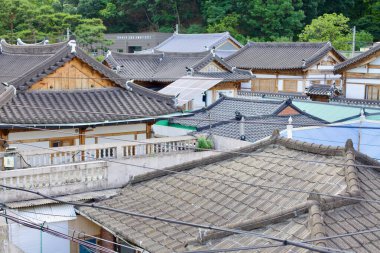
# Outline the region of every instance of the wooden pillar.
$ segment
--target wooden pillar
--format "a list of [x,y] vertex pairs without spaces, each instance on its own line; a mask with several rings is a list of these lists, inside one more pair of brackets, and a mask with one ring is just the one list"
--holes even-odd
[[146,123],[146,138],[149,139],[151,138],[152,131],[152,127],[153,123],[149,122],[150,123]]
[[[79,131],[79,145],[85,145],[85,141],[86,137],[85,132],[86,134],[86,129],[84,128],[80,128]],[[81,153],[81,160],[84,161],[85,161],[85,153],[83,150]]]

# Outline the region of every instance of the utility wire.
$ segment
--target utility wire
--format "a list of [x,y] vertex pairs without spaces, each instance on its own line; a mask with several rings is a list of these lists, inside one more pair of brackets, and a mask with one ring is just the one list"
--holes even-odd
[[[130,249],[135,250],[141,250],[141,248],[128,246],[128,245],[121,244],[111,241],[98,237],[91,235],[86,234],[86,233],[67,228],[62,227],[55,224],[49,224],[49,226],[58,228],[63,229],[67,229],[74,233],[73,234],[72,237],[73,237],[75,233],[78,233],[78,235],[83,235],[83,236],[92,238],[110,243],[114,244],[115,245]],[[30,217],[26,217],[18,213],[13,211],[13,209],[6,207],[5,208],[5,204],[2,205],[4,206],[0,208],[6,209],[10,212],[22,218],[27,219],[30,221]],[[52,214],[47,214],[36,212],[30,212],[22,210],[21,212],[28,213],[38,214],[41,215],[52,216],[69,217],[67,216],[58,215]],[[35,218],[32,219],[38,220],[38,221],[43,223],[45,221]]]
[[[11,107],[17,107],[33,109],[39,109],[53,111],[61,111],[73,113],[98,114],[104,115],[123,116],[131,117],[131,118],[135,117],[139,117],[150,118],[158,120],[170,119],[176,116],[165,115],[158,116],[139,114],[131,114],[115,113],[105,112],[70,109],[53,108],[25,105],[16,104]],[[360,129],[380,129],[380,127],[357,126],[337,125],[331,125],[327,123],[325,124],[317,124],[297,123],[293,122],[291,125],[297,126],[301,126],[306,127],[306,126],[323,127],[341,128]],[[206,118],[202,119],[198,119],[182,117],[176,117],[179,119],[185,121],[213,122],[228,123],[241,123],[240,121],[234,120],[228,120],[208,119]],[[265,122],[254,120],[246,120],[242,123],[247,124],[272,125],[289,125],[289,123],[285,122],[265,121]],[[24,126],[20,124],[10,124],[4,123],[4,125],[14,125],[20,127]],[[34,123],[29,125],[35,125]],[[361,115],[357,115],[358,117]]]
[[43,232],[45,232],[57,237],[75,242],[86,247],[88,247],[95,250],[100,250],[100,252],[111,253],[117,253],[114,251],[98,245],[94,245],[94,244],[81,239],[75,238],[55,230],[50,229],[46,227],[31,222],[26,220],[20,219],[16,217],[1,213],[0,212],[0,216],[13,221],[19,224],[30,228],[39,230]]
[[39,196],[45,199],[49,199],[60,203],[77,206],[78,207],[85,207],[124,214],[131,216],[154,220],[180,225],[211,230],[227,232],[235,234],[248,234],[271,241],[281,242],[284,245],[290,245],[314,251],[319,252],[325,253],[336,252],[346,252],[341,250],[337,250],[325,247],[315,246],[290,240],[279,239],[279,238],[250,231],[246,231],[235,229],[225,228],[208,224],[200,224],[173,219],[165,218],[159,216],[155,216],[147,215],[142,213],[123,210],[113,208],[94,204],[74,203],[57,199],[38,192],[17,187],[13,187],[0,184],[0,187],[7,188],[7,189],[21,191],[31,193]]
[[[174,171],[172,170],[155,168],[142,165],[128,163],[107,159],[101,159],[111,163],[130,166],[156,171],[168,172],[170,174],[181,174],[204,179],[211,180],[224,183],[228,182],[231,183],[237,183],[251,186],[259,188],[263,188],[280,190],[310,194],[315,194],[321,196],[337,198],[375,203],[380,203],[380,200],[367,199],[361,198],[344,196],[340,195],[334,195],[312,191],[308,191],[300,189],[281,187],[261,185],[254,184],[238,180],[220,179],[204,176],[202,176],[182,171]],[[323,161],[309,160],[304,159],[292,158],[287,157],[282,159],[289,160],[301,161],[320,164],[328,164],[342,166],[346,166],[346,163],[327,162]],[[281,159],[281,157],[261,155],[256,154],[236,152],[230,151],[221,151],[219,152],[241,155],[251,157],[261,157],[266,158]],[[44,148],[30,144],[20,143],[23,145],[60,152],[52,148]],[[364,165],[356,164],[355,166],[370,168],[376,168],[380,169],[380,166]],[[94,158],[94,157],[85,155],[85,157]],[[251,165],[245,164],[245,166],[252,167]],[[5,140],[3,139],[0,138],[0,140]]]

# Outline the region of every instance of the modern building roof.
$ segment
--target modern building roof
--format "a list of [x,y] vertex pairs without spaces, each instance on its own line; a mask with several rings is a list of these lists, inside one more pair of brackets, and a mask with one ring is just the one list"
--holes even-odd
[[364,107],[366,115],[376,114],[380,113],[380,108],[375,108],[359,106],[352,106],[341,104],[336,104],[319,102],[311,101],[293,101],[293,104],[301,110],[309,114],[322,119],[328,122],[332,123],[337,122],[341,122],[355,119],[360,117],[361,113]]
[[[332,145],[343,146],[347,139],[351,139],[355,148],[361,152],[375,159],[380,160],[380,134],[378,134],[380,127],[380,122],[368,120],[367,121],[364,116],[364,120],[359,120],[352,122],[341,123],[326,127],[309,127],[294,129],[293,134],[293,138],[297,140],[312,142],[325,145]],[[286,135],[285,131],[282,135]]]
[[[149,52],[152,53],[159,52],[163,52],[167,53],[172,52],[193,53],[198,52],[209,52],[211,49],[216,48],[228,41],[230,41],[235,44],[239,49],[243,46],[227,32],[217,33],[193,34],[181,34],[175,33],[170,37],[155,47],[154,48],[143,51],[143,53]],[[237,50],[237,49],[230,51],[232,52]],[[224,54],[227,52],[223,52]]]
[[240,112],[242,115],[249,116],[255,116],[272,114],[285,107],[287,102],[281,101],[255,100],[249,99],[229,97],[222,95],[222,97],[207,107],[197,110],[193,111],[193,115],[185,117],[171,119],[170,122],[175,124],[179,124],[187,126],[200,127],[207,126],[214,123],[219,121],[228,120],[235,118],[236,111]]
[[370,49],[360,54],[341,63],[336,65],[334,68],[334,72],[339,73],[356,66],[361,63],[372,57],[377,54],[380,50],[380,45],[376,45]]
[[[252,79],[253,77],[249,71],[234,68],[226,63],[223,59],[212,53],[166,53],[144,54],[127,54],[111,52],[106,55],[105,61],[109,67],[115,70],[121,76],[127,79],[131,79],[139,81],[162,82],[168,83],[173,82],[182,77],[189,74],[193,76],[202,77],[206,77],[221,78],[225,81],[243,81]],[[222,69],[214,72],[208,72],[201,70],[211,62],[213,62]]]
[[249,42],[240,50],[226,58],[226,62],[231,65],[239,68],[255,70],[304,70],[321,60],[331,51],[340,61],[346,60],[343,56],[333,48],[330,42],[322,43],[290,42],[292,43],[272,42],[267,42],[263,43],[255,42]]
[[[250,231],[289,240],[316,240],[311,244],[361,252],[376,252],[379,246],[380,233],[376,232],[326,241],[318,240],[323,237],[380,227],[380,204],[339,198],[338,196],[376,199],[380,198],[380,172],[371,168],[356,167],[355,164],[380,165],[374,160],[353,150],[352,143],[348,142],[346,148],[318,145],[286,139],[274,135],[269,139],[238,150],[246,154],[241,156],[228,153],[220,153],[211,159],[204,159],[167,169],[182,172],[178,175],[167,172],[153,172],[135,178],[117,197],[95,203],[103,206],[156,216],[200,224],[210,224],[222,227]],[[190,250],[219,249],[255,245],[270,244],[274,242],[255,237],[251,234],[233,235],[227,232],[201,231],[197,228],[162,222],[156,220],[129,216],[88,207],[80,207],[79,212],[117,236],[139,246],[150,252],[182,252]],[[290,246],[279,248],[270,248],[268,252],[288,251],[306,252]],[[324,164],[315,163],[316,159]]]
[[[113,71],[89,56],[77,46],[74,51],[67,43],[61,43],[49,45],[10,45],[3,41],[1,41],[2,51],[0,55],[0,66],[6,66],[0,69],[0,76],[7,76],[2,81],[15,88],[16,92],[10,101],[8,96],[0,97],[2,106],[0,110],[0,121],[5,128],[9,124],[46,125],[56,126],[62,124],[69,125],[92,124],[112,124],[155,116],[170,114],[176,111],[173,97],[160,94],[127,81],[123,79]],[[32,91],[28,88],[74,58],[78,59],[114,83],[116,87],[103,89],[83,90]]]

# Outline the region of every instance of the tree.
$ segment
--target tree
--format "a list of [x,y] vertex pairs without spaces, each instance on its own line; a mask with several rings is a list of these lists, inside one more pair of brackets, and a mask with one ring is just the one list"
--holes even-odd
[[301,41],[333,41],[336,37],[341,37],[348,33],[349,29],[348,23],[350,19],[340,14],[332,13],[334,14],[324,14],[324,15],[312,20],[311,24],[306,26],[302,32],[299,36]]
[[[317,42],[321,42],[330,41],[336,49],[343,50],[351,50],[352,44],[352,31],[348,24],[350,19],[340,14],[332,13],[334,14],[324,14],[324,15],[312,20],[311,24],[306,26],[302,32],[299,36],[301,41]],[[356,34],[356,49],[359,49],[360,47],[372,42],[374,37],[366,31],[362,30]]]
[[93,50],[93,46],[96,44],[102,44],[106,42],[104,35],[106,28],[103,24],[102,20],[100,19],[83,19],[80,24],[76,27],[74,33],[76,36],[77,42],[81,45],[89,49]]

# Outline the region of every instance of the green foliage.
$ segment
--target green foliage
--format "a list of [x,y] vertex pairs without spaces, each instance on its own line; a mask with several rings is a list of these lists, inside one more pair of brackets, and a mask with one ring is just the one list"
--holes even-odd
[[105,56],[103,55],[99,55],[94,58],[99,62],[103,62],[105,58]]
[[213,149],[214,144],[213,144],[212,140],[209,139],[205,137],[200,137],[197,139],[197,143],[196,147],[198,151]]
[[[352,50],[352,41],[353,35],[351,30],[349,26],[349,19],[343,15],[334,13],[332,14],[325,14],[317,18],[312,20],[311,24],[306,26],[305,28],[299,36],[301,41],[317,42],[321,42],[330,41],[334,47],[340,50]],[[373,42],[373,36],[366,31],[360,31],[356,33],[356,50],[363,46],[364,46]]]
[[67,27],[75,32],[81,43],[88,45],[92,41],[102,42],[106,26],[108,32],[141,32],[150,31],[173,32],[175,28],[175,24],[179,24],[181,33],[219,32],[228,31],[244,44],[249,38],[258,41],[292,41],[299,39],[303,41],[311,41],[330,40],[340,48],[347,48],[347,40],[350,35],[349,29],[355,25],[359,31],[358,36],[362,41],[366,40],[371,41],[371,33],[375,40],[380,40],[380,0],[336,0],[332,1],[322,0],[198,0],[195,1],[179,0],[39,0],[0,0],[0,36],[14,42],[18,36],[27,41],[33,42],[47,37],[52,42],[64,39]]

